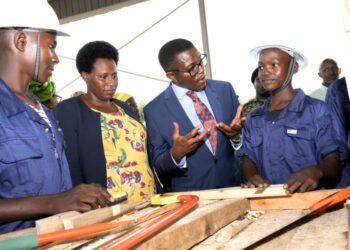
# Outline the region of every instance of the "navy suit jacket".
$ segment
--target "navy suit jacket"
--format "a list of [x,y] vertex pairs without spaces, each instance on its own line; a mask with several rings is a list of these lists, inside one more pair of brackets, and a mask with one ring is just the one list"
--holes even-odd
[[[216,155],[213,155],[204,142],[197,149],[186,156],[187,168],[182,169],[175,165],[171,156],[171,150],[173,143],[173,122],[178,122],[180,129],[180,135],[184,135],[194,129],[194,127],[181,105],[170,85],[168,88],[153,100],[144,108],[144,112],[148,135],[148,150],[150,162],[157,172],[164,186],[164,191],[184,191],[208,189],[241,185],[241,176],[240,171],[234,150],[229,139],[220,131],[218,131],[218,141]],[[222,122],[226,124],[230,124],[236,113],[239,102],[231,84],[227,82],[207,80],[205,91],[217,122]]]

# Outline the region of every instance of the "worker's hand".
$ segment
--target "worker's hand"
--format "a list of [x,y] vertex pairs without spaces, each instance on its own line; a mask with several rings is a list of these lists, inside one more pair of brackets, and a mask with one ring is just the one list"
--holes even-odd
[[108,193],[106,189],[97,184],[81,184],[67,191],[55,195],[53,201],[53,205],[56,209],[55,213],[58,213],[72,210],[81,212],[85,212],[100,207],[104,207],[110,204],[114,201],[113,197]]
[[295,172],[290,176],[288,180],[284,185],[284,189],[285,189],[287,194],[291,194],[295,192],[305,192],[315,190],[318,186],[319,182],[323,175],[323,174],[320,168],[315,166],[310,166],[312,167],[307,167]]
[[235,116],[230,125],[227,125],[221,122],[216,124],[217,128],[221,130],[228,138],[233,139],[239,135],[243,126],[245,121],[245,117],[241,117],[241,114],[243,109],[243,105],[239,105]]
[[270,184],[270,182],[266,180],[263,179],[260,175],[256,174],[251,177],[244,183],[240,186],[243,188],[256,188],[254,187],[261,188],[265,188],[269,186]]
[[193,130],[186,134],[187,135],[181,136],[179,133],[179,127],[178,123],[174,122],[173,136],[173,140],[172,155],[175,161],[178,162],[186,155],[191,152],[195,150],[209,133],[209,129],[204,129],[202,133],[198,134],[199,131],[201,127],[199,125],[193,129]]

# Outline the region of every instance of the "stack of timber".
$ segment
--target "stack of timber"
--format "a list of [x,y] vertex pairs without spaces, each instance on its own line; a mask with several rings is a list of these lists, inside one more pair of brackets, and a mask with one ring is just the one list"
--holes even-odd
[[[181,193],[175,195],[188,194],[196,195],[201,198],[198,205],[183,217],[170,224],[156,234],[136,245],[133,249],[204,249],[296,249],[300,250],[307,249],[346,249],[347,243],[348,224],[347,220],[348,216],[345,208],[325,213],[315,218],[294,222],[308,213],[308,208],[314,203],[338,191],[339,190],[324,190],[286,196],[282,186],[277,185],[264,189],[252,189],[230,188]],[[119,237],[123,237],[144,224],[156,220],[158,216],[169,211],[179,205],[171,204],[161,207],[151,205],[148,200],[140,203],[125,202],[108,208],[102,208],[81,214],[73,211],[53,216],[37,221],[36,229],[39,234],[88,225],[108,221],[132,221],[120,230],[114,230],[71,240],[57,242],[47,245],[40,249],[101,249],[105,246]],[[12,234],[0,235],[0,239],[5,238]],[[22,233],[32,232],[33,229],[29,229]],[[292,226],[282,230],[287,224]]]
[[235,221],[228,225],[206,240],[200,243],[192,249],[198,250],[227,249],[225,250],[244,249],[294,249],[298,250],[315,249],[327,250],[332,249],[347,249],[348,233],[346,214],[345,209],[336,209],[311,218],[299,219],[310,213],[309,208],[312,204],[329,196],[340,190],[324,190],[305,193],[297,193],[290,197],[278,197],[250,199],[250,207],[252,211],[264,211],[253,222],[245,216],[243,220],[239,221]]

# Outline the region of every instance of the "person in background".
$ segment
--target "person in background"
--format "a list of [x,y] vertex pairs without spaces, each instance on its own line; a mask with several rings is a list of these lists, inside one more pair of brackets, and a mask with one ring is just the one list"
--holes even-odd
[[34,80],[30,81],[29,89],[41,102],[44,105],[49,109],[52,109],[61,101],[62,97],[56,94],[56,88],[55,84],[50,77],[44,84],[42,84]]
[[97,183],[106,188],[112,196],[118,196],[120,192],[126,192],[130,200],[138,201],[145,197],[150,196],[156,193],[156,186],[153,171],[149,164],[146,145],[147,135],[144,126],[138,121],[137,117],[127,104],[113,98],[118,85],[118,76],[117,67],[119,56],[117,49],[112,45],[104,41],[94,41],[86,44],[79,50],[76,59],[77,69],[87,86],[87,93],[79,96],[70,98],[59,103],[53,111],[63,131],[67,147],[66,152],[72,177],[73,185],[77,185],[81,183]]
[[63,98],[59,95],[55,93],[54,93],[52,97],[48,100],[42,103],[49,109],[53,109],[62,99]]
[[164,44],[158,53],[159,61],[167,76],[171,81],[168,88],[144,107],[144,114],[149,137],[148,146],[151,166],[154,166],[164,186],[164,191],[185,191],[217,188],[241,185],[241,173],[235,157],[235,148],[240,148],[240,132],[243,122],[241,115],[242,106],[239,106],[238,99],[230,83],[221,81],[207,80],[204,68],[206,64],[206,55],[200,53],[192,43],[185,39],[175,39]]
[[140,112],[138,108],[137,103],[135,101],[134,97],[127,93],[119,92],[112,97],[118,100],[122,101],[128,104],[136,115],[139,121],[140,119]]
[[[343,77],[334,81],[328,88],[325,100],[326,105],[328,106],[331,111],[333,126],[335,128],[338,138],[341,143],[340,145],[344,148],[343,152],[348,153],[347,142],[348,144],[348,134],[350,131],[350,103],[347,85],[345,77]],[[343,171],[341,179],[335,188],[343,188],[350,185],[350,154],[346,160],[346,155],[341,158],[345,159]]]
[[58,18],[46,0],[29,1],[13,0],[1,6],[0,13],[0,119],[0,234],[35,226],[34,220],[46,216],[67,211],[74,210],[82,212],[111,204],[113,198],[97,184],[81,185],[72,189],[72,185],[67,161],[64,151],[63,135],[51,113],[39,103],[29,90],[29,84],[31,80],[44,84],[52,74],[54,67],[59,61],[55,51],[57,44],[56,35],[65,35],[60,29]]
[[327,92],[327,88],[332,84],[332,82],[338,79],[341,72],[341,70],[338,66],[337,62],[334,60],[330,58],[325,58],[320,65],[318,74],[323,81],[321,87],[315,90],[309,94],[310,96],[320,100],[325,101],[325,97]]
[[303,91],[292,87],[292,78],[295,73],[306,64],[307,60],[300,50],[295,49],[297,43],[290,38],[280,37],[282,41],[274,41],[270,44],[264,44],[252,50],[251,54],[258,57],[259,72],[258,76],[263,86],[271,95],[262,106],[252,111],[247,118],[243,131],[243,146],[237,155],[244,158],[242,168],[245,181],[244,187],[266,187],[270,184],[283,184],[287,193],[312,191],[317,188],[325,187],[328,181],[340,178],[342,170],[342,160],[340,156],[341,148],[332,124],[332,119],[328,108],[325,103],[305,95]]
[[80,96],[86,93],[83,91],[77,91],[73,93],[72,93],[70,97],[75,97]]
[[264,89],[258,77],[258,68],[256,68],[252,73],[251,78],[251,82],[253,83],[256,93],[256,97],[245,104],[244,103],[242,114],[243,117],[247,117],[247,116],[250,112],[252,110],[263,105],[264,101],[269,97],[269,93]]

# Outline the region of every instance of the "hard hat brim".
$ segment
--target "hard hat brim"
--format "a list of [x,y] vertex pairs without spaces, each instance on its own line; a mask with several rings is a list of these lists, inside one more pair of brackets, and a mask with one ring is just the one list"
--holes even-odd
[[292,56],[294,56],[299,66],[299,69],[302,69],[306,67],[308,63],[308,61],[307,59],[301,52],[286,46],[274,44],[269,44],[271,45],[267,45],[259,46],[251,50],[249,53],[253,58],[257,59],[259,56],[262,50],[267,49],[273,48],[277,48],[291,55]]

